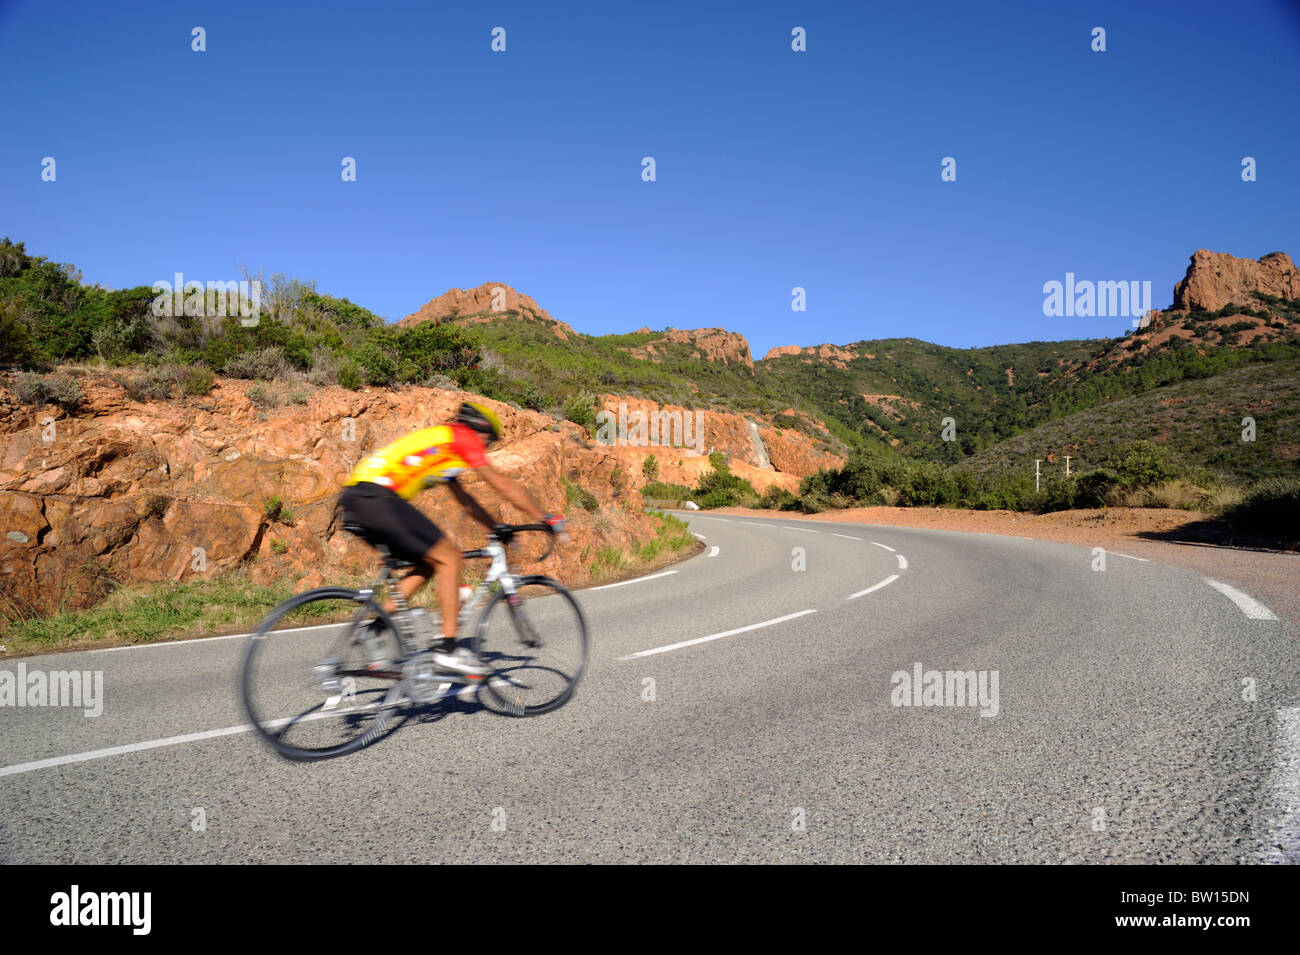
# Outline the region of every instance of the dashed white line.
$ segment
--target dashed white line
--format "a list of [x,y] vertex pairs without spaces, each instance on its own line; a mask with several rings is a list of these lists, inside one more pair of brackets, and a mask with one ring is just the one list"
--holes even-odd
[[835,532],[829,532],[831,536],[835,536],[847,539],[860,541],[863,540],[862,538],[849,535],[840,534]]
[[589,589],[594,591],[613,588],[651,580],[668,576],[677,573],[676,569],[649,575],[628,580],[590,588]]
[[1236,604],[1249,619],[1272,620],[1278,619],[1274,613],[1261,603],[1243,592],[1224,583],[1208,578],[1202,578],[1206,583],[1226,596]]
[[857,598],[873,592],[887,586],[900,578],[900,574],[893,574],[880,582],[870,587],[853,594],[843,599],[848,600]]
[[1118,556],[1142,562],[1149,562],[1149,559],[1134,556],[1114,551],[1107,551],[1107,553],[1114,556]]
[[900,554],[896,554],[899,570],[907,569],[908,565],[907,560],[904,555]]
[[618,658],[621,662],[667,652],[778,624],[793,619],[818,612],[812,608],[802,611],[728,631],[688,640],[673,644],[638,652]]
[[886,550],[891,552],[895,552],[895,549],[885,544],[873,541],[871,543],[876,546],[880,547]]
[[717,556],[720,551],[720,547],[716,545],[712,545],[707,556],[711,558]]

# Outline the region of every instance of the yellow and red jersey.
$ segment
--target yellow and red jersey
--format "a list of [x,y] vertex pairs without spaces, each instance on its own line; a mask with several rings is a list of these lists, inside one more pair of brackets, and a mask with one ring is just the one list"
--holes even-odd
[[444,483],[472,468],[478,468],[488,464],[484,445],[476,433],[465,425],[454,423],[416,431],[377,451],[356,465],[346,482],[348,486],[368,482],[389,488],[405,499],[411,499],[430,483]]

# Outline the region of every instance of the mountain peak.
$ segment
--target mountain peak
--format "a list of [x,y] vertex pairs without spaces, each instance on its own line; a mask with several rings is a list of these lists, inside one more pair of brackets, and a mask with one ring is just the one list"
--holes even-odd
[[398,321],[399,326],[408,327],[428,321],[452,321],[464,325],[491,322],[506,317],[505,313],[514,312],[520,316],[536,318],[550,325],[558,338],[566,341],[569,335],[576,334],[570,326],[555,319],[531,297],[503,283],[488,282],[472,289],[453,288],[429,301],[417,311]]
[[1300,272],[1286,253],[1274,252],[1255,260],[1200,249],[1192,255],[1185,277],[1175,286],[1172,310],[1185,311],[1194,310],[1217,311],[1231,304],[1254,306],[1253,293],[1257,292],[1286,299],[1300,299]]

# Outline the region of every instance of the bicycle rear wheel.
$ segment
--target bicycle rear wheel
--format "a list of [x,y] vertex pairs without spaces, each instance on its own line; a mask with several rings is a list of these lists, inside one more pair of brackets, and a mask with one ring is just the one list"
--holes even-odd
[[578,603],[565,587],[552,579],[540,576],[516,577],[516,593],[508,596],[502,589],[493,594],[479,616],[470,645],[493,671],[481,686],[504,712],[517,716],[533,716],[553,711],[570,699],[584,671],[588,654],[588,634],[586,622]]
[[341,588],[321,588],[295,596],[272,610],[247,644],[242,671],[242,694],[246,710],[258,734],[280,754],[294,760],[313,760],[345,755],[367,744],[382,735],[394,710],[403,702],[400,686],[401,647],[392,618],[360,592]]

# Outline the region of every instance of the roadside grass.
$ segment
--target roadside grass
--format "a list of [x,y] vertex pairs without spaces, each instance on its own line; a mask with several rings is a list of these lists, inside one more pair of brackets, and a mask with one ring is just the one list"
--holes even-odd
[[[244,632],[254,626],[272,608],[296,591],[290,583],[267,586],[252,584],[242,569],[212,579],[119,588],[97,605],[82,611],[63,611],[47,617],[0,622],[0,643],[6,648],[3,656],[145,643],[182,638],[198,633],[206,635]],[[351,581],[338,581],[340,586],[359,586],[361,577]],[[297,612],[295,618],[305,620],[312,616],[309,612]]]
[[590,566],[591,580],[583,583],[598,583],[637,576],[656,569],[674,561],[690,550],[699,548],[698,542],[690,531],[687,523],[671,515],[652,511],[649,515],[654,526],[654,537],[628,548],[601,547],[592,558]]
[[[303,589],[293,581],[271,585],[254,585],[242,569],[209,579],[119,588],[91,609],[61,612],[47,617],[0,621],[0,659],[30,654],[101,648],[251,631],[274,606]],[[651,513],[655,536],[628,549],[602,547],[591,563],[591,578],[572,582],[577,586],[641,574],[669,563],[697,543],[684,522],[670,515]],[[331,611],[342,620],[344,606],[336,601],[332,607],[300,608],[284,621],[296,625],[325,621]],[[329,582],[341,587],[362,587],[374,582],[372,570]],[[414,606],[436,607],[436,589],[428,585],[414,599]],[[467,569],[463,583],[474,587],[482,577],[481,571]]]

